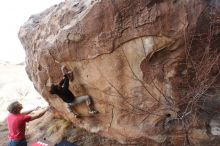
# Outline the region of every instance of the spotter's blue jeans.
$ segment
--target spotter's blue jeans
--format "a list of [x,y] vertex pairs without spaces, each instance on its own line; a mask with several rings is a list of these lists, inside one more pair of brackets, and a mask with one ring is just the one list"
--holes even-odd
[[9,146],[27,146],[27,144],[26,140],[18,140],[20,141],[14,140],[9,140],[8,145]]

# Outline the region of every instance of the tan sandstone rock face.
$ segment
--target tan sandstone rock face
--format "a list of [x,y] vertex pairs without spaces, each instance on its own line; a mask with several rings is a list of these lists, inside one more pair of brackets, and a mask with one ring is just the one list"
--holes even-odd
[[[176,119],[180,120],[184,119],[178,114],[181,109],[177,103],[181,100],[183,92],[179,93],[176,84],[180,85],[187,70],[181,64],[186,58],[186,38],[189,30],[195,30],[199,20],[203,16],[208,4],[205,0],[122,0],[66,0],[66,1],[52,7],[39,14],[31,16],[29,20],[20,28],[19,37],[26,51],[26,70],[36,89],[48,102],[51,106],[65,118],[71,121],[75,124],[88,130],[117,140],[122,143],[144,143],[148,138],[160,143],[168,141],[175,141],[175,136],[169,137],[170,129],[166,127],[166,123]],[[99,112],[98,116],[92,117],[88,116],[86,105],[80,105],[75,108],[81,115],[85,115],[80,121],[74,118],[72,114],[68,113],[66,106],[60,98],[49,94],[49,88],[52,83],[58,83],[62,78],[62,74],[60,69],[61,65],[66,65],[68,69],[73,71],[74,75],[74,81],[70,83],[70,90],[77,96],[90,94],[93,98],[96,108]],[[175,132],[181,135],[183,141],[185,138],[185,132],[180,132],[184,126],[174,120]],[[191,133],[197,133],[201,132],[204,136],[204,130],[198,130]]]

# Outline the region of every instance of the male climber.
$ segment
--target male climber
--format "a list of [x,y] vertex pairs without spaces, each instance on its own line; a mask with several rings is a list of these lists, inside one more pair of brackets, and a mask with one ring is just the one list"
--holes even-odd
[[69,89],[69,81],[72,81],[73,79],[73,72],[68,71],[66,67],[64,66],[62,66],[61,69],[63,74],[63,78],[60,82],[60,83],[56,85],[54,84],[51,85],[50,92],[51,94],[55,94],[59,96],[65,103],[67,103],[68,110],[69,112],[73,112],[74,115],[77,119],[79,116],[79,114],[72,109],[72,106],[74,106],[81,103],[86,102],[87,105],[89,109],[89,113],[92,114],[96,114],[97,112],[94,108],[92,102],[92,98],[89,96],[88,95],[76,97],[74,95]]

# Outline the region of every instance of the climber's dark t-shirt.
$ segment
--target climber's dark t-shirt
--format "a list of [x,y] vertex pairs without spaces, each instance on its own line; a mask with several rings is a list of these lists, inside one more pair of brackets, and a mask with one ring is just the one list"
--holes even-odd
[[59,84],[61,87],[57,92],[56,94],[65,102],[68,103],[72,103],[74,101],[75,97],[72,92],[68,89],[69,87],[69,80],[67,76],[65,75],[63,80],[61,80]]

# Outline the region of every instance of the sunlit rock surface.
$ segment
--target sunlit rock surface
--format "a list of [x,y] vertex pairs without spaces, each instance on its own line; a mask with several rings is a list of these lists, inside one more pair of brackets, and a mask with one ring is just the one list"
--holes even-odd
[[[65,118],[72,121],[75,124],[92,132],[115,139],[122,143],[145,143],[148,138],[158,143],[171,143],[177,145],[181,145],[185,140],[189,143],[198,144],[205,140],[209,142],[208,134],[210,133],[206,125],[210,126],[208,118],[196,117],[192,120],[193,115],[191,111],[183,113],[181,105],[184,101],[183,98],[189,88],[181,88],[181,83],[185,81],[184,75],[188,74],[187,67],[183,65],[186,58],[186,49],[189,42],[187,38],[191,31],[201,34],[209,30],[209,16],[220,16],[218,9],[219,5],[219,1],[191,0],[99,0],[67,0],[57,5],[53,6],[41,13],[31,16],[27,22],[20,28],[19,37],[26,52],[26,70],[35,87],[38,91],[48,102],[58,112]],[[88,116],[87,110],[85,105],[75,107],[79,113],[85,116],[80,120],[75,119],[67,110],[62,100],[49,94],[49,88],[52,83],[57,83],[62,79],[62,74],[60,69],[61,65],[66,65],[68,69],[73,71],[75,79],[70,85],[71,91],[77,96],[89,94],[93,97],[96,109],[100,112],[97,116],[93,117]],[[219,31],[216,26],[216,40],[213,44],[213,49],[219,46],[217,43]],[[187,123],[183,118],[187,118],[188,114],[191,124]],[[198,50],[199,46],[194,45],[194,50]],[[186,132],[186,125],[191,125]],[[196,44],[193,38],[191,44]],[[204,38],[198,35],[203,42]],[[215,100],[220,101],[217,95]],[[219,25],[218,21],[213,25]],[[200,123],[194,122],[199,119]]]

